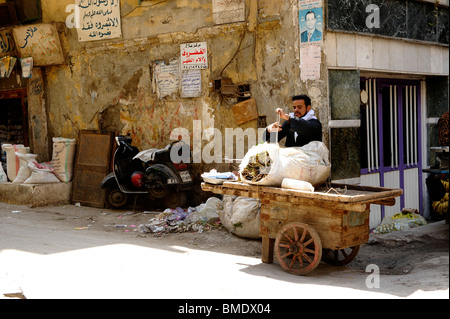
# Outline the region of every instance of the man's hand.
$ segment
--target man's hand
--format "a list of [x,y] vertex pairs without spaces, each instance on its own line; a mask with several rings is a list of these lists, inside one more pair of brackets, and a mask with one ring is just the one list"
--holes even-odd
[[289,120],[289,115],[284,112],[283,109],[279,108],[277,108],[276,111],[276,113],[280,115],[280,118],[285,120]]
[[270,133],[274,133],[282,131],[282,129],[278,122],[276,122],[268,126],[268,132]]

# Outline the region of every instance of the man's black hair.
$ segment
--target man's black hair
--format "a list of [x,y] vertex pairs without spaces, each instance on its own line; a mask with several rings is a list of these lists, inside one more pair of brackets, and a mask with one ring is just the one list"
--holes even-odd
[[314,11],[310,10],[305,14],[305,21],[308,14],[313,14],[314,15],[314,19],[316,19],[316,13]]
[[304,100],[306,106],[312,105],[311,104],[311,99],[306,95],[297,95],[292,98],[292,101],[300,100]]

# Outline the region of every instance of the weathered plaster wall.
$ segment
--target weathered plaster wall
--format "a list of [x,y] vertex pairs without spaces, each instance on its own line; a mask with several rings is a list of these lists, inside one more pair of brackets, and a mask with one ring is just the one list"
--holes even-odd
[[[280,106],[289,111],[291,104],[290,98],[295,94],[308,93],[312,96],[314,107],[324,123],[328,117],[324,82],[301,83],[299,79],[298,14],[296,4],[280,0],[274,1],[247,1],[247,22],[219,25],[213,25],[211,0],[201,0],[143,1],[140,7],[137,0],[121,0],[121,9],[123,38],[107,41],[79,43],[75,29],[67,29],[61,35],[67,58],[67,65],[45,67],[45,73],[49,136],[60,136],[76,138],[80,129],[94,129],[117,130],[123,134],[130,133],[139,148],[164,147],[170,140],[170,133],[174,128],[183,127],[193,132],[193,120],[202,120],[202,130],[211,127],[218,128],[224,136],[225,129],[238,127],[231,109],[233,102],[223,98],[213,89],[214,81],[221,78],[231,78],[234,84],[250,84],[252,96],[257,102],[259,115],[266,115],[268,123],[275,121],[275,109]],[[180,44],[200,41],[208,43],[209,68],[202,71],[202,97],[187,99],[176,96],[159,99],[152,89],[151,63],[160,60],[168,61],[179,56]],[[64,11],[70,0],[42,0],[43,22],[64,22],[69,14]],[[257,128],[257,121],[252,121],[241,126]]]

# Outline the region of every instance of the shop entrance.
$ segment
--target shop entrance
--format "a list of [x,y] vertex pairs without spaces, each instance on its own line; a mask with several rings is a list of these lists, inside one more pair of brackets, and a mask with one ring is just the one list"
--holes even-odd
[[[29,147],[28,118],[27,97],[27,93],[26,89],[18,89],[20,90],[0,91],[0,144],[22,144]],[[5,155],[2,150],[0,159],[4,165],[6,163]]]
[[412,208],[421,211],[422,203],[421,169],[422,165],[421,152],[422,148],[421,133],[421,111],[420,82],[416,81],[385,79],[370,79],[361,78],[361,89],[367,92],[368,100],[361,110],[361,182],[366,185],[396,188],[401,188],[405,191],[394,207],[382,207],[373,210],[371,217],[374,224],[380,223],[385,216],[391,216],[405,208]]

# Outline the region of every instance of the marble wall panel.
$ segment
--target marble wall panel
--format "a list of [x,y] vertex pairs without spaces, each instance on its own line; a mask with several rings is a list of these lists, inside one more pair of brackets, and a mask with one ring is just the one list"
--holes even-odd
[[331,171],[331,176],[332,180],[352,178],[359,177],[361,169],[360,160],[360,128],[336,128],[330,130],[330,137],[332,146],[330,155],[332,164]]
[[356,70],[329,70],[329,86],[330,98],[329,100],[332,120],[345,120],[360,119],[360,73]]
[[[330,30],[356,32],[360,32],[392,37],[399,38],[404,38],[438,43],[449,44],[448,7],[440,6],[436,6],[432,3],[426,3],[410,0],[328,0],[327,28]],[[378,5],[380,12],[380,28],[368,28],[366,24],[366,20],[373,11],[366,10],[369,4]]]

